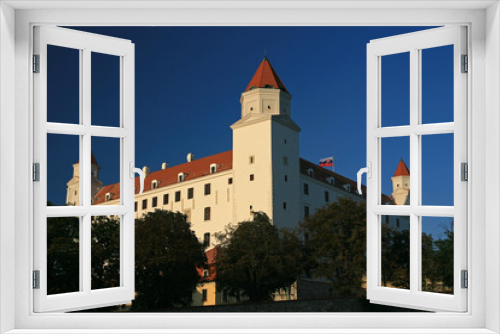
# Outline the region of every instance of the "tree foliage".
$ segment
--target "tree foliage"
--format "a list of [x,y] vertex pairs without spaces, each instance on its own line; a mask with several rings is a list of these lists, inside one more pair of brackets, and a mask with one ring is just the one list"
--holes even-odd
[[343,295],[362,294],[361,286],[363,276],[366,272],[366,209],[364,204],[359,204],[354,200],[340,197],[337,201],[316,211],[314,215],[308,217],[300,224],[300,228],[305,237],[305,249],[308,256],[308,271],[314,276],[328,279],[332,285],[332,292]]
[[186,304],[190,302],[192,292],[200,278],[196,268],[202,266],[204,258],[203,247],[191,229],[190,223],[186,222],[186,215],[167,211],[156,210],[147,214],[142,218],[136,220],[136,253],[136,297],[133,303],[133,310],[148,310],[161,307],[169,307],[178,304]]
[[295,281],[302,270],[302,257],[300,241],[294,232],[290,230],[279,229],[273,225],[267,215],[261,212],[255,212],[253,220],[241,222],[235,226],[231,225],[226,228],[225,232],[218,234],[219,245],[216,261],[217,265],[217,280],[219,289],[226,288],[235,295],[241,291],[253,302],[272,299],[272,294],[275,290],[289,285]]

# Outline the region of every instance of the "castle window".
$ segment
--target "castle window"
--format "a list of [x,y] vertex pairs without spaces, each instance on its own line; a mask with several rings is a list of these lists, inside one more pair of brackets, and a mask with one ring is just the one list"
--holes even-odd
[[254,156],[250,156],[249,159],[249,163],[252,164],[255,162],[255,157]]
[[287,144],[287,140],[285,138],[284,142],[285,146]]
[[303,186],[303,193],[306,195],[310,194],[309,193],[309,185],[306,183],[304,183]]
[[153,197],[152,201],[152,205],[153,209],[155,207],[157,207],[157,201],[158,203],[157,198],[158,197]]
[[204,185],[204,194],[206,195],[210,195],[211,193],[211,185],[212,184],[208,183]]
[[345,191],[350,192],[351,192],[351,185],[349,184],[345,184],[343,187]]
[[228,184],[232,184],[233,182],[233,178],[228,178]]
[[334,185],[335,179],[332,177],[328,177],[326,180],[329,184]]
[[178,176],[178,182],[183,182],[185,179],[185,174],[183,173],[179,173]]
[[285,211],[287,207],[287,203],[285,202],[283,202],[283,208]]
[[158,184],[157,180],[153,180],[151,184],[151,188],[154,189],[156,189],[158,185]]
[[324,195],[325,199],[325,202],[329,202],[329,192],[327,191],[326,190]]
[[[269,111],[271,108],[271,106],[269,104],[268,107]],[[269,88],[273,88],[275,87],[271,87]],[[268,86],[267,84],[266,86]],[[270,85],[269,84],[269,86],[270,86]]]
[[202,292],[202,298],[203,302],[207,301],[207,289],[203,289]]
[[203,271],[203,277],[205,277],[205,278],[209,276],[209,270],[205,269]]
[[134,212],[137,212],[138,210],[138,203],[139,202],[135,201],[134,206]]
[[203,244],[206,248],[207,247],[210,245],[210,232],[209,234],[208,232],[204,234],[204,239]]
[[288,180],[288,176],[286,175],[284,175],[284,181],[287,182]]
[[204,210],[204,219],[205,221],[209,221],[211,218],[211,208],[209,207],[205,207]]
[[313,169],[309,168],[308,170],[307,168],[307,172],[306,170],[308,176],[313,177],[314,177],[314,173]]
[[143,210],[147,209],[147,199],[144,199],[142,202],[142,208]]
[[250,177],[250,181],[254,181],[254,174],[251,174]]
[[217,165],[214,163],[210,165],[210,174],[214,174],[217,170]]
[[176,191],[175,196],[175,202],[179,202],[181,199],[181,191]]
[[164,194],[163,197],[163,205],[165,205],[169,203],[169,194]]
[[304,206],[304,217],[306,218],[308,217],[310,213],[310,209],[309,206]]
[[111,194],[110,193],[106,193],[105,196],[105,201],[109,201],[111,198]]
[[188,188],[188,192],[187,197],[188,199],[192,199],[194,195],[194,188]]

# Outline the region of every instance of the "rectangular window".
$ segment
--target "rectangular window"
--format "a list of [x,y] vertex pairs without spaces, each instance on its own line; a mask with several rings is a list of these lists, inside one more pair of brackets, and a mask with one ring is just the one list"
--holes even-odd
[[325,202],[329,202],[329,192],[327,191],[326,190],[324,194]]
[[209,234],[208,232],[204,234],[204,236],[203,243],[205,247],[211,246],[210,245],[210,232]]
[[188,199],[192,199],[194,195],[194,188],[188,188],[188,192],[187,197]]
[[254,181],[254,174],[251,174],[250,177],[250,181]]
[[135,201],[134,206],[134,212],[137,212],[138,210],[138,203],[139,202]]
[[202,298],[203,302],[206,302],[207,300],[207,289],[203,289],[202,292]]
[[304,206],[304,217],[307,218],[310,214],[310,210],[309,206]]
[[176,191],[175,194],[175,202],[179,202],[181,199],[181,191]]
[[158,202],[157,197],[153,197],[152,202],[152,206],[153,208],[157,207]]
[[306,195],[310,194],[309,193],[309,185],[306,183],[304,183],[303,186],[303,193]]
[[209,195],[211,192],[211,185],[212,184],[208,183],[204,185],[204,193],[205,195]]
[[233,182],[233,178],[228,178],[228,184],[232,184]]
[[211,208],[209,207],[205,207],[204,210],[204,220],[207,221],[211,219]]
[[250,156],[249,159],[249,163],[252,164],[255,162],[255,157],[254,156]]
[[147,208],[147,204],[148,200],[146,199],[145,198],[142,202],[142,210],[148,209]]
[[163,205],[167,205],[169,202],[169,194],[164,194],[163,197]]

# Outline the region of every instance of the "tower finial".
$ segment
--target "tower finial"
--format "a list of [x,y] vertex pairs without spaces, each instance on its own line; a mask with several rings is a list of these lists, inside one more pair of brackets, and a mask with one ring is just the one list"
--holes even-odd
[[264,51],[264,60],[268,60],[267,55],[267,48],[265,48]]

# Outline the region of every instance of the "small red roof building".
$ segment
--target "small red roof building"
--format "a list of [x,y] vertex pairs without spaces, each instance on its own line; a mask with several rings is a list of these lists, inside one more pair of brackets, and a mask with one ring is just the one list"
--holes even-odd
[[404,159],[401,159],[397,167],[396,171],[394,175],[394,177],[399,176],[409,176],[410,174],[408,169],[406,165],[403,160]]

